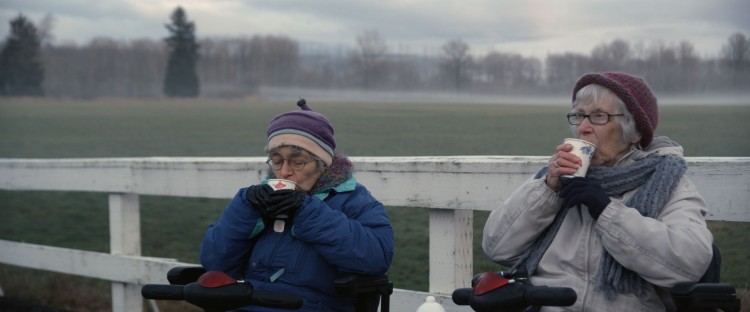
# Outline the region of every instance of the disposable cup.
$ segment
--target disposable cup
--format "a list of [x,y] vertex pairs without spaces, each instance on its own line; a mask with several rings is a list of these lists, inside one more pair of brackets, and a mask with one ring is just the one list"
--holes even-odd
[[[276,191],[280,190],[289,189],[293,190],[296,189],[296,183],[292,181],[284,179],[269,179],[267,183],[270,186]],[[273,226],[274,231],[280,233],[284,231],[286,224],[286,219],[288,219],[288,215],[284,214],[276,216]]]
[[595,150],[597,149],[596,145],[590,142],[584,140],[572,138],[567,138],[562,141],[566,144],[569,144],[573,146],[573,150],[570,152],[578,156],[581,160],[581,166],[574,174],[570,175],[565,175],[561,176],[564,178],[581,177],[585,177]]
[[282,179],[269,179],[267,183],[270,186],[276,191],[286,189],[290,189],[294,190],[296,187],[296,183],[290,180]]

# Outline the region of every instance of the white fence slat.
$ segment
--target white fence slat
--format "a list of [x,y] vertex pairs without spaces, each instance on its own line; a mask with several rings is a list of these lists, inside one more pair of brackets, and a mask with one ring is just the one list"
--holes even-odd
[[429,209],[429,293],[451,294],[456,287],[469,287],[473,271],[472,243],[473,239],[473,212],[469,210],[435,209]]
[[[173,158],[154,157],[148,158],[60,159],[0,159],[0,189],[13,190],[41,190],[82,191],[213,198],[231,198],[240,187],[258,183],[265,174],[267,166],[263,157],[236,158]],[[356,167],[356,176],[383,204],[395,206],[481,210],[490,210],[509,196],[511,192],[546,163],[546,156],[452,156],[448,157],[351,157]],[[744,204],[750,201],[750,157],[688,157],[688,175],[709,204],[709,219],[750,222],[750,209]]]
[[141,251],[140,214],[139,195],[130,193],[114,193],[109,195],[109,211],[110,245],[111,253],[124,255],[139,256]]
[[112,295],[112,312],[134,312],[143,311],[143,304],[144,300],[141,294],[141,285],[113,282],[111,287]]
[[[113,281],[113,311],[129,311],[143,309],[139,291],[141,285],[151,283],[164,284],[168,270],[176,266],[195,265],[168,259],[141,257],[139,195],[155,195],[218,198],[231,198],[238,188],[257,183],[264,177],[267,169],[264,157],[230,158],[184,158],[149,157],[143,158],[61,159],[0,159],[0,190],[33,190],[103,192],[110,193],[110,218],[111,250],[110,254],[0,240],[0,263]],[[468,307],[457,307],[450,300],[450,294],[454,288],[467,286],[472,276],[472,214],[474,210],[490,211],[524,181],[546,164],[548,156],[451,156],[447,157],[351,157],[356,167],[356,176],[384,205],[430,208],[429,293],[396,289],[391,299],[391,311],[414,311],[428,295],[433,295],[449,312],[470,311]],[[709,205],[708,219],[750,222],[750,157],[688,157],[688,176]]]
[[114,255],[107,253],[80,250],[10,241],[0,239],[0,263],[22,267],[49,271],[124,283],[139,284],[162,284],[167,283],[166,274],[171,267],[196,265],[192,264],[179,262],[174,259],[134,256]]
[[[114,255],[141,256],[140,214],[139,195],[131,193],[114,193],[109,195],[109,217],[110,239],[110,253]],[[136,285],[119,282],[112,282],[111,292],[112,298],[112,312],[118,312],[139,311],[143,311],[143,300],[140,293],[140,287]]]

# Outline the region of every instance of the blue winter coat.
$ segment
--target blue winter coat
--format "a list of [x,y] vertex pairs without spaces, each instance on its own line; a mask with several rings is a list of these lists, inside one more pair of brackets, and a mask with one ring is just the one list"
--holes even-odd
[[[249,188],[240,189],[216,223],[209,227],[200,248],[200,260],[205,269],[211,271],[222,271],[253,284],[256,290],[278,291],[292,293],[303,297],[304,303],[300,311],[353,311],[354,298],[338,296],[333,286],[334,279],[341,273],[351,272],[368,275],[383,275],[390,266],[393,254],[394,240],[391,224],[383,205],[374,198],[365,187],[357,183],[353,177],[326,193],[307,196],[301,208],[285,231],[279,234],[273,230],[273,221],[266,223],[248,201],[245,195]],[[251,311],[282,311],[263,307],[254,307]]]

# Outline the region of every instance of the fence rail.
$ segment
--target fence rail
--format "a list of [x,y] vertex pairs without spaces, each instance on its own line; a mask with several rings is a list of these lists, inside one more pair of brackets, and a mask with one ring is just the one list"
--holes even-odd
[[[56,159],[0,159],[0,189],[19,191],[35,190],[100,192],[109,193],[110,254],[0,240],[0,263],[96,278],[112,281],[112,311],[141,311],[143,302],[140,296],[140,285],[148,283],[165,283],[166,271],[173,266],[190,265],[173,259],[141,257],[140,210],[139,195],[161,195],[186,197],[231,198],[238,188],[258,183],[266,173],[265,158],[195,158],[150,157],[144,158]],[[473,273],[472,258],[473,210],[490,210],[509,195],[521,183],[547,163],[547,156],[453,156],[449,157],[352,157],[356,170],[355,176],[385,205],[392,206],[429,208],[429,293],[397,289],[391,299],[392,311],[414,311],[427,295],[433,295],[450,311],[470,311],[453,305],[449,297],[453,289],[467,286]],[[710,209],[707,219],[750,222],[750,157],[687,157],[689,169],[687,174],[707,201]]]

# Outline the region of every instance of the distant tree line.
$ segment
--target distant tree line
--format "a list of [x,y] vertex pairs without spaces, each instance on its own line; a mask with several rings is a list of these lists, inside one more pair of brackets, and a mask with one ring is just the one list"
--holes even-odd
[[23,25],[12,24],[12,33],[18,28],[37,36],[26,44],[40,46],[36,64],[22,64],[29,69],[29,80],[44,76],[40,88],[17,94],[7,92],[18,74],[10,69],[23,45],[13,33],[3,43],[0,59],[0,95],[41,95],[72,98],[194,96],[213,97],[239,97],[256,95],[260,86],[336,89],[357,89],[375,91],[429,91],[511,95],[541,94],[567,92],[579,76],[588,72],[611,70],[630,72],[644,77],[660,93],[686,94],[691,93],[750,92],[750,42],[745,34],[737,33],[730,35],[716,58],[700,57],[691,42],[685,41],[674,44],[659,43],[648,45],[632,43],[618,39],[598,45],[588,54],[566,52],[549,53],[545,59],[495,51],[480,55],[471,53],[469,44],[460,39],[448,40],[437,53],[421,55],[392,51],[384,38],[376,30],[367,30],[356,36],[353,49],[302,49],[298,41],[283,35],[262,35],[216,38],[196,38],[194,25],[179,7],[171,14],[171,24],[167,25],[170,35],[164,41],[148,40],[119,41],[107,38],[97,38],[83,45],[40,43],[41,38],[49,37],[49,24],[39,33],[26,18]]

